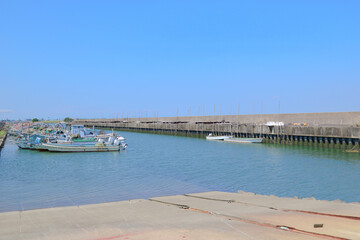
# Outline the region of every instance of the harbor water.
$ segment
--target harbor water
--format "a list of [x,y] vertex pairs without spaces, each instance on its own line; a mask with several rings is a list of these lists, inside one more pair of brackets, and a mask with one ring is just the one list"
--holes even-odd
[[169,195],[182,194],[216,190],[235,192],[239,190],[284,197],[314,197],[318,199],[333,200],[338,199],[348,202],[360,202],[360,153],[346,153],[338,149],[317,148],[305,146],[294,146],[263,144],[243,144],[219,142],[196,138],[128,132],[120,132],[127,140],[129,146],[126,151],[118,152],[88,153],[59,153],[41,152],[18,149],[13,138],[8,138],[0,154],[0,212],[97,203]]

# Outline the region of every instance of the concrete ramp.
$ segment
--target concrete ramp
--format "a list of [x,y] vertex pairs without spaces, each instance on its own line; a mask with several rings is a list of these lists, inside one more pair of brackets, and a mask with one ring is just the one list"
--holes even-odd
[[295,211],[285,211],[271,206],[281,206],[272,204],[273,199],[269,198],[272,201],[266,202],[264,198],[260,201],[252,201],[249,197],[246,202],[241,199],[240,194],[233,193],[211,192],[210,193],[192,194],[184,196],[181,195],[155,198],[149,199],[151,200],[169,204],[183,208],[187,208],[192,211],[196,211],[205,214],[228,218],[236,221],[240,221],[252,224],[275,229],[289,230],[306,234],[313,234],[314,236],[333,237],[339,239],[360,239],[360,222],[359,220],[307,213]]
[[[264,202],[263,206],[252,204],[250,196],[245,195],[249,201],[244,203],[239,200],[245,200],[238,198],[242,194],[232,193],[210,192],[195,194],[188,196],[182,195],[152,198],[151,201],[143,199],[68,207],[64,207],[0,213],[0,240],[20,239],[61,240],[65,239],[94,240],[170,240],[174,239],[205,240],[231,239],[242,240],[285,240],[289,239],[298,240],[307,239],[311,240],[330,239],[360,239],[359,220],[311,214],[294,211],[287,211],[273,208],[271,202]],[[314,224],[323,224],[321,228],[314,228]]]
[[352,219],[360,219],[360,203],[348,203],[332,201],[309,199],[283,198],[272,196],[260,195],[252,193],[240,191],[236,193],[214,191],[210,192],[188,194],[184,196],[196,197],[206,199],[218,200],[227,201],[234,201],[240,203],[256,206],[260,206],[284,210],[288,210],[301,211],[311,213],[315,213],[327,215],[332,215]]

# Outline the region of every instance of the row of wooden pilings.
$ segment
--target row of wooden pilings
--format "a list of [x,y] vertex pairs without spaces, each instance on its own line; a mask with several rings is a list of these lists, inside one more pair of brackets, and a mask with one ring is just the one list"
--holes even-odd
[[329,137],[307,136],[299,136],[279,135],[281,136],[273,135],[267,135],[263,137],[265,142],[274,143],[284,144],[297,145],[303,145],[319,147],[335,148],[347,150],[359,151],[359,139],[347,138]]

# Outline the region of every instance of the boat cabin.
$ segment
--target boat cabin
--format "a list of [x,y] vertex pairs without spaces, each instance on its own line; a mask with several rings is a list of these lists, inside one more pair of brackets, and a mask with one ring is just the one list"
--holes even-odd
[[77,135],[81,137],[82,138],[87,137],[85,136],[90,136],[94,135],[94,132],[89,129],[87,129],[83,126],[85,125],[72,125],[70,131],[71,135]]

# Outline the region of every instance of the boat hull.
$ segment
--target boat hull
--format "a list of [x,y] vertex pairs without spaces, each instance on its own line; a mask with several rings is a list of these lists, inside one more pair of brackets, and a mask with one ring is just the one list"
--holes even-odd
[[35,146],[38,145],[33,143],[27,142],[18,142],[17,145],[20,149],[28,149],[32,150],[30,149],[35,149]]
[[61,145],[61,146],[58,144],[42,144],[42,150],[46,150],[52,152],[102,152],[119,151],[124,147],[120,146],[112,145],[110,146],[105,145],[103,146],[85,146],[77,145],[79,146],[67,145]]
[[223,141],[227,142],[240,143],[261,143],[263,139],[261,138],[230,138]]

